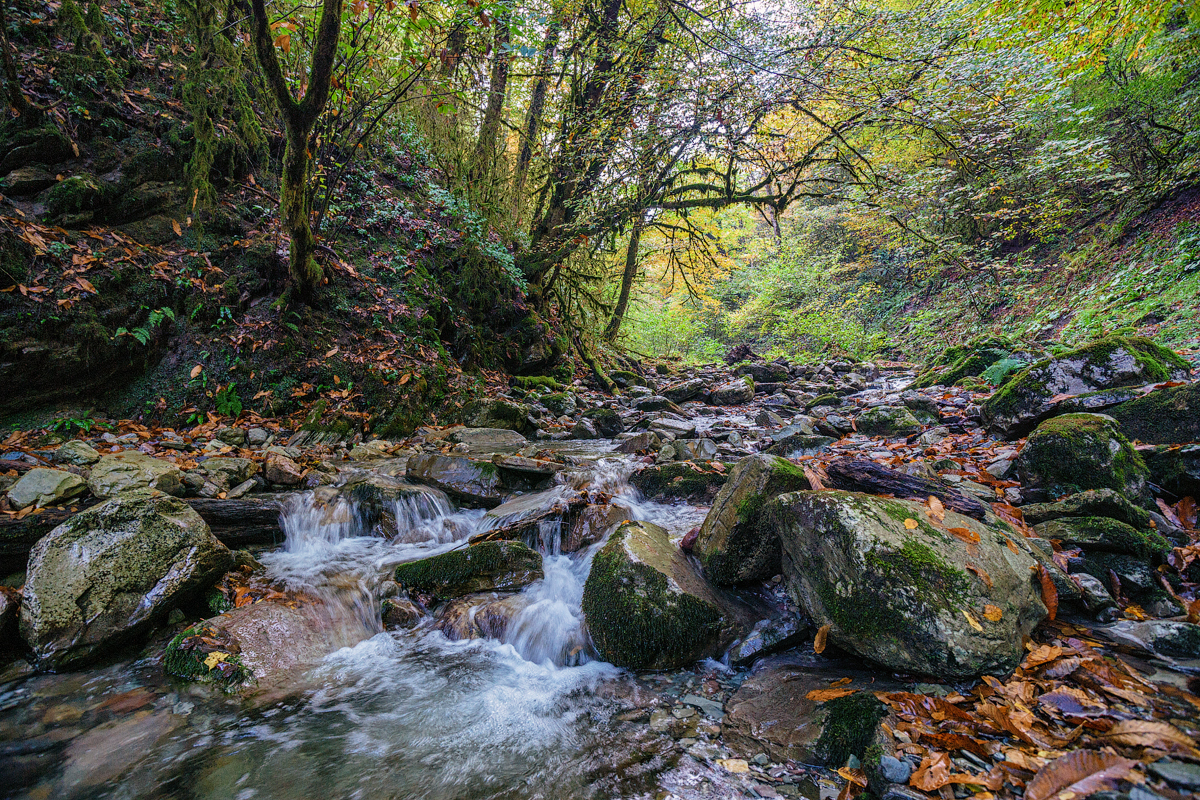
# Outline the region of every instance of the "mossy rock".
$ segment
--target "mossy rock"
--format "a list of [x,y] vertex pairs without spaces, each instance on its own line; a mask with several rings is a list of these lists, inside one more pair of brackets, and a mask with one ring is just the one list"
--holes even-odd
[[520,542],[500,541],[482,543],[429,558],[400,565],[395,569],[395,581],[409,591],[444,600],[478,592],[495,591],[516,591],[543,577],[542,558],[538,553]]
[[1045,421],[1029,437],[1023,449],[1014,462],[1014,469],[1026,497],[1033,500],[1051,499],[1091,489],[1112,489],[1135,501],[1141,501],[1148,495],[1146,482],[1149,472],[1142,458],[1119,431],[1111,418],[1096,414],[1068,414]]
[[1101,339],[1056,357],[1040,361],[1015,374],[983,406],[983,420],[993,432],[1009,437],[1023,434],[1056,411],[1054,398],[1187,377],[1191,365],[1174,352],[1146,338],[1113,336]]
[[851,755],[863,761],[869,747],[875,739],[880,723],[887,714],[887,707],[869,691],[859,691],[846,696],[825,702],[821,707],[825,715],[822,732],[814,747],[819,762],[835,769],[845,766]]
[[[928,674],[949,679],[1011,673],[1023,656],[1021,641],[1047,614],[1035,576],[1035,559],[1012,541],[1024,538],[1004,522],[992,518],[989,524],[949,511],[941,525],[934,527],[923,504],[840,491],[799,492],[780,495],[763,508],[763,523],[777,531],[782,544],[782,566],[790,596],[817,626],[830,625],[829,641],[843,649],[901,672]],[[979,541],[970,543],[946,532],[951,528],[965,528]]]
[[510,386],[518,387],[526,391],[531,391],[537,389],[546,389],[560,392],[566,389],[559,381],[552,377],[546,376],[514,376],[509,380]]
[[546,395],[540,398],[540,402],[552,413],[556,416],[572,415],[576,409],[576,404],[573,395],[564,392]]
[[0,129],[0,175],[5,175],[17,167],[33,164],[52,166],[75,157],[75,153],[70,139],[54,125],[45,125],[32,128],[28,128],[16,121],[10,121]]
[[592,421],[598,433],[604,438],[613,438],[625,431],[625,426],[619,415],[615,410],[607,408],[594,408],[584,412],[582,416]]
[[865,410],[855,421],[856,431],[862,434],[889,437],[907,436],[921,431],[921,423],[909,408],[902,406],[878,406]]
[[647,382],[640,374],[627,370],[613,370],[608,373],[609,377],[621,388],[627,388],[631,386],[648,386]]
[[[215,684],[227,692],[233,692],[252,682],[252,677],[243,664],[239,655],[208,644],[204,639],[213,640],[219,631],[202,623],[186,629],[172,638],[165,649],[163,663],[165,672],[174,677],[189,681]],[[212,653],[218,653],[218,658],[209,659]],[[227,608],[213,613],[220,614],[231,609]]]
[[1152,483],[1179,498],[1190,496],[1200,498],[1200,444],[1182,446],[1159,446],[1149,450],[1140,451],[1150,472]]
[[630,476],[629,482],[645,498],[651,500],[680,499],[706,503],[716,496],[719,490],[728,480],[728,474],[713,471],[704,465],[683,461],[649,466]]
[[746,583],[769,578],[780,571],[780,548],[777,532],[760,524],[760,512],[766,502],[781,493],[812,489],[802,470],[787,459],[767,454],[758,454],[741,459],[729,474],[728,480],[718,493],[701,527],[694,549],[709,579],[723,585]]
[[923,373],[911,384],[909,388],[924,388],[935,385],[953,386],[965,378],[976,378],[993,365],[1008,357],[1008,350],[989,348],[984,348],[962,355],[944,369],[932,369]]
[[1021,508],[1025,522],[1032,525],[1068,517],[1095,516],[1118,520],[1139,529],[1146,529],[1150,527],[1151,519],[1147,511],[1133,504],[1118,492],[1112,489],[1095,489],[1066,496],[1053,503],[1042,503],[1025,505]]
[[537,429],[529,420],[530,412],[529,406],[502,400],[485,400],[471,401],[463,410],[463,418],[466,425],[477,428],[498,428],[516,431],[528,437]]
[[826,393],[813,398],[805,403],[806,410],[822,406],[836,406],[840,404],[840,400],[836,394]]
[[76,175],[64,179],[48,190],[44,199],[47,220],[92,213],[102,204],[103,188],[97,179],[89,175]]
[[716,655],[735,635],[737,626],[728,613],[729,602],[705,582],[685,555],[672,543],[665,529],[645,522],[624,522],[595,557],[583,592],[582,607],[588,631],[599,657],[623,668],[660,670],[685,668],[703,657]]
[[1067,517],[1037,524],[1034,529],[1043,539],[1060,541],[1065,548],[1080,547],[1088,551],[1099,550],[1134,555],[1142,558],[1159,560],[1170,551],[1171,545],[1159,534],[1151,530],[1139,530],[1123,522],[1105,517]]
[[1162,388],[1153,391],[1143,397],[1126,402],[1106,411],[1118,422],[1123,433],[1130,438],[1149,444],[1180,444],[1200,441],[1200,381],[1181,386]]

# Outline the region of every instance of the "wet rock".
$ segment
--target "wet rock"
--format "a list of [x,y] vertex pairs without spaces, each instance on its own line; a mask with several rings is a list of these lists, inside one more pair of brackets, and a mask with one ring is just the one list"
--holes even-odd
[[55,451],[54,458],[56,462],[80,466],[89,466],[102,458],[99,452],[85,442],[78,440],[72,440],[65,443]]
[[653,395],[636,399],[633,403],[633,407],[637,410],[642,412],[649,413],[668,410],[678,413],[679,407],[670,400],[663,396]]
[[1200,765],[1182,761],[1165,759],[1148,764],[1149,770],[1156,776],[1171,784],[1183,787],[1187,789],[1200,789]]
[[791,375],[786,365],[775,362],[769,363],[751,363],[740,364],[733,372],[737,375],[749,375],[756,383],[777,383],[791,381]]
[[485,591],[515,591],[543,577],[541,555],[520,542],[496,541],[476,544],[466,548],[400,565],[395,570],[395,581],[408,591],[442,600]]
[[594,422],[589,419],[580,419],[575,423],[570,432],[570,439],[591,440],[602,438]]
[[181,719],[165,708],[153,711],[130,714],[122,718],[102,724],[74,739],[65,750],[62,772],[49,795],[57,797],[79,797],[102,790],[139,764],[181,724]]
[[1144,385],[1151,382],[1185,378],[1189,372],[1189,364],[1174,353],[1143,337],[1114,337],[1099,340],[1058,357],[1043,360],[1021,371],[1004,384],[983,406],[983,419],[989,429],[1007,437],[1020,435],[1054,412],[1057,396],[1076,395],[1120,387]]
[[1066,517],[1105,517],[1123,522],[1138,529],[1150,528],[1150,516],[1148,512],[1134,505],[1120,493],[1112,489],[1105,488],[1086,491],[1066,496],[1053,503],[1030,504],[1021,507],[1024,521],[1032,526]]
[[718,493],[701,527],[694,549],[709,579],[719,584],[736,584],[766,579],[780,571],[780,547],[777,531],[760,525],[760,511],[767,501],[782,493],[810,489],[810,485],[802,470],[785,459],[765,453],[741,459],[730,472],[728,480]]
[[1150,479],[1152,483],[1179,498],[1188,496],[1200,497],[1200,444],[1181,446],[1162,446],[1140,451],[1150,472]]
[[[998,519],[988,525],[950,510],[936,527],[923,504],[840,491],[783,494],[764,507],[764,523],[777,531],[783,544],[783,572],[792,598],[817,626],[830,624],[829,641],[846,650],[903,672],[923,673],[945,678],[966,678],[986,674],[1007,674],[1019,664],[1023,653],[1020,642],[1047,613],[1035,581],[1035,559],[1019,548],[1010,549],[1005,541],[1024,538]],[[952,529],[963,530],[962,538],[948,532]]]
[[1130,438],[1149,444],[1170,444],[1200,441],[1200,380],[1185,385],[1154,390],[1142,397],[1117,405],[1106,412],[1116,419],[1123,433]]
[[1147,559],[1164,556],[1171,549],[1170,545],[1162,536],[1151,530],[1138,530],[1123,522],[1105,517],[1065,517],[1033,526],[1036,532],[1044,539],[1061,541],[1065,548],[1080,547],[1089,551],[1096,550],[1119,553],[1125,553]]
[[490,510],[484,515],[482,536],[514,540],[537,541],[543,526],[549,526],[556,530],[564,518],[569,519],[586,504],[580,493],[568,487],[560,486],[549,490],[513,498]]
[[578,515],[564,534],[561,547],[563,553],[575,552],[601,541],[603,537],[622,523],[631,519],[631,511],[623,506],[607,504],[588,504]]
[[269,453],[265,461],[263,476],[268,483],[283,486],[292,486],[299,485],[304,479],[305,472],[297,463],[287,456],[280,453]]
[[450,433],[448,437],[451,442],[467,445],[472,448],[483,450],[496,447],[521,447],[528,444],[528,439],[523,435],[515,431],[501,428],[459,428]]
[[680,403],[694,398],[700,395],[706,387],[705,381],[700,378],[695,378],[677,383],[664,387],[661,391],[663,396],[676,403]]
[[717,457],[719,450],[715,442],[708,438],[692,440],[676,441],[674,447],[678,459],[689,461],[711,461]]
[[1167,620],[1150,620],[1140,621],[1120,620],[1112,626],[1100,630],[1103,634],[1120,642],[1138,647],[1149,652],[1172,658],[1200,659],[1200,625],[1187,622]]
[[710,394],[710,404],[720,406],[742,405],[752,401],[754,396],[754,387],[752,381],[748,379],[741,379],[722,384],[714,388]]
[[31,506],[41,507],[60,504],[84,493],[87,489],[87,484],[83,479],[72,473],[60,470],[36,468],[24,473],[8,490],[7,497],[10,504],[18,510]]
[[878,406],[866,410],[856,418],[856,428],[858,432],[867,435],[889,437],[907,436],[920,431],[921,424],[909,409],[903,406]]
[[1078,573],[1073,576],[1080,589],[1084,606],[1095,618],[1104,621],[1110,621],[1120,615],[1120,608],[1099,579],[1087,573]]
[[893,756],[887,755],[881,757],[879,767],[881,773],[884,779],[891,783],[903,784],[907,783],[913,770],[912,765]]
[[670,669],[687,667],[699,659],[719,653],[745,623],[744,617],[729,600],[708,584],[684,554],[671,541],[665,530],[651,523],[628,522],[621,525],[596,555],[584,589],[582,607],[590,637],[600,657],[616,665],[636,669]]
[[390,458],[392,454],[392,446],[387,441],[381,440],[374,440],[354,446],[349,453],[351,459],[358,461],[373,460]]
[[498,428],[516,431],[526,436],[532,435],[536,428],[529,422],[530,410],[529,406],[504,400],[495,399],[473,401],[464,408],[463,416],[467,426],[474,428]]
[[506,492],[497,466],[490,462],[455,456],[445,456],[438,454],[418,454],[409,458],[405,474],[410,479],[440,489],[455,499],[468,504],[489,508],[500,504]]
[[203,588],[233,565],[233,554],[213,536],[208,526],[193,509],[177,499],[128,497],[109,501],[77,514],[42,538],[31,551],[21,614],[21,630],[41,668],[71,668],[103,653],[166,617],[177,604]]
[[438,610],[436,628],[453,641],[484,638],[503,640],[510,624],[517,615],[531,604],[531,598],[522,594],[500,594],[489,592],[468,595],[449,601]]
[[1110,418],[1095,414],[1069,414],[1045,421],[1030,435],[1013,466],[1025,497],[1031,500],[1049,499],[1090,489],[1110,488],[1130,498],[1139,499],[1146,497],[1146,482],[1149,472],[1143,460],[1119,431]]
[[740,641],[735,643],[729,652],[730,662],[735,666],[749,666],[760,658],[798,646],[805,640],[808,629],[807,623],[792,615],[779,619],[770,619],[762,620]]
[[386,630],[394,630],[408,628],[417,624],[423,616],[423,612],[419,606],[410,600],[398,597],[391,597],[381,600],[381,620]]
[[126,493],[154,489],[169,495],[179,496],[183,494],[182,471],[172,463],[153,458],[137,451],[127,451],[102,457],[91,469],[87,485],[93,495],[103,499],[110,498]]
[[625,430],[625,426],[617,412],[612,409],[604,408],[587,409],[583,414],[583,419],[590,421],[593,425],[601,438],[614,438]]
[[781,428],[786,424],[784,419],[775,412],[765,410],[758,413],[755,417],[755,424],[761,427],[770,428]]
[[639,491],[644,498],[653,500],[668,499],[684,499],[707,503],[713,498],[728,479],[725,473],[713,470],[703,465],[690,462],[675,462],[646,467],[630,476],[630,484]]
[[572,394],[563,392],[564,393],[554,393],[542,396],[539,401],[555,416],[573,415],[577,409],[576,400]]
[[1111,586],[1110,571],[1116,576],[1122,592],[1135,598],[1161,589],[1155,571],[1144,558],[1125,554],[1102,551],[1093,551],[1084,554],[1078,563],[1078,570],[1073,563],[1071,569],[1072,573],[1079,571],[1088,573],[1098,578],[1107,586]]
[[616,452],[628,454],[633,454],[656,449],[661,445],[661,439],[657,434],[649,431],[643,431],[623,440],[620,445],[616,448]]
[[829,446],[838,440],[827,436],[796,433],[780,439],[767,449],[767,453],[788,458],[795,458],[829,451]]
[[240,484],[249,479],[258,472],[258,466],[253,460],[242,458],[216,457],[205,460],[199,468],[208,476],[210,480],[223,490]]
[[649,431],[659,436],[666,441],[673,441],[677,439],[693,438],[696,434],[696,425],[693,423],[668,417],[663,417],[650,422],[648,426]]
[[0,586],[0,665],[6,663],[21,647],[18,629],[18,625],[21,602],[21,595],[17,590],[7,586]]

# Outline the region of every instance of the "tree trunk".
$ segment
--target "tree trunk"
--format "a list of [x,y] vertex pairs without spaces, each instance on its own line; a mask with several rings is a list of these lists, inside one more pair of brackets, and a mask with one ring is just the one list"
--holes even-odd
[[6,14],[6,0],[0,0],[0,61],[2,61],[5,89],[11,104],[27,125],[33,125],[40,121],[42,110],[33,104],[23,93],[18,72],[12,56],[8,36]]
[[289,238],[289,270],[301,297],[310,297],[312,293],[323,281],[323,271],[314,261],[315,237],[311,228],[311,203],[308,189],[311,160],[307,150],[307,133],[289,129],[281,176],[281,223]]
[[638,217],[631,232],[619,296],[611,318],[603,333],[603,337],[610,342],[615,341],[621,325],[627,308],[632,286],[637,274],[639,263],[638,253],[643,225],[643,217]]
[[488,100],[471,166],[471,180],[477,182],[486,181],[491,175],[497,155],[497,139],[507,90],[511,53],[509,46],[511,39],[510,14],[507,8],[502,7],[497,15],[493,49],[493,58],[489,82]]
[[551,69],[561,33],[561,22],[556,14],[549,24],[538,66],[538,74],[532,90],[524,127],[524,133],[516,165],[514,195],[517,203],[521,203],[521,197],[529,164],[531,163],[534,143],[538,137],[548,89]]

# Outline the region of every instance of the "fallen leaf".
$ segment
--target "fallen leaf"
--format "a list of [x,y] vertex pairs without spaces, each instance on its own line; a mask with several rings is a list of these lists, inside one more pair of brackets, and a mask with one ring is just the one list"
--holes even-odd
[[848,676],[839,679],[830,684],[830,688],[834,688],[847,685],[853,682],[853,678]]
[[182,236],[182,229],[178,221],[171,219],[171,225],[173,230],[177,236]]
[[218,664],[226,660],[230,655],[228,652],[214,651],[209,653],[204,662],[207,669],[211,670]]
[[1098,741],[1132,747],[1151,747],[1159,749],[1172,749],[1171,745],[1178,745],[1190,751],[1195,751],[1195,742],[1188,736],[1177,728],[1165,722],[1150,720],[1123,720],[1118,722],[1108,732],[1095,736]]
[[823,652],[826,646],[827,638],[831,625],[827,624],[820,627],[814,639],[814,649],[815,653],[820,654]]
[[190,378],[194,379],[199,376],[203,369],[201,365],[195,365],[190,372]]
[[1055,587],[1052,579],[1044,565],[1038,563],[1037,572],[1041,587],[1042,598],[1048,610],[1048,618],[1051,622],[1056,618],[1058,606],[1058,593]]
[[743,774],[749,772],[749,765],[747,761],[743,759],[720,759],[715,762],[728,772],[735,774]]
[[908,518],[904,520],[905,529],[913,530],[918,528],[919,524],[916,520],[911,518]]
[[[999,622],[1003,617],[1003,612],[999,607],[989,604],[985,604],[983,617],[991,622]],[[991,585],[989,581],[989,586]]]
[[951,534],[963,541],[969,543],[979,543],[981,539],[980,535],[970,529],[962,527],[955,527],[947,529]]
[[972,628],[981,633],[984,630],[980,624],[969,612],[964,609],[962,613]]
[[1064,655],[1062,647],[1055,645],[1039,645],[1031,651],[1022,664],[1023,668],[1028,669],[1052,662]]
[[820,689],[812,690],[806,694],[806,699],[811,701],[821,703],[853,694],[858,690],[849,688],[844,687],[840,688]]
[[1069,791],[1074,795],[1082,797],[1099,790],[1127,774],[1138,762],[1112,754],[1086,750],[1079,750],[1060,757],[1043,767],[1026,786],[1025,800],[1048,800],[1065,791]]
[[943,521],[946,513],[945,508],[941,501],[936,496],[930,496],[927,501],[927,515],[932,519],[939,523]]
[[337,354],[340,348],[336,346],[331,349],[325,353],[325,358],[329,358]]

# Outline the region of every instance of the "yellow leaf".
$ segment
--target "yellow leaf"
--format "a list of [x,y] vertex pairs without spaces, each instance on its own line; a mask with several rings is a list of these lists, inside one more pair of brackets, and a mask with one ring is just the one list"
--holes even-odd
[[199,376],[202,371],[202,365],[197,365],[193,367],[190,373],[190,377],[193,379]]
[[226,652],[214,651],[207,656],[204,662],[207,669],[211,670],[218,664],[225,661],[229,656],[230,654]]
[[926,512],[930,518],[938,522],[944,521],[945,516],[945,510],[944,506],[938,498],[934,496],[930,496],[927,502],[928,510]]
[[826,646],[827,638],[831,625],[827,624],[820,627],[814,639],[814,649],[815,653],[819,654],[823,652]]
[[173,230],[177,236],[182,236],[182,229],[178,221],[171,219],[171,225]]
[[979,622],[967,611],[963,610],[962,612],[964,616],[973,629],[974,629],[978,632],[983,632],[983,629]]
[[911,518],[907,518],[904,522],[906,529],[913,530],[918,528],[919,524],[916,520]]
[[749,765],[747,761],[743,759],[722,759],[715,762],[728,772],[736,774],[749,773]]
[[984,618],[992,622],[999,622],[1002,618],[1003,614],[1001,609],[995,605],[987,604],[984,608]]

